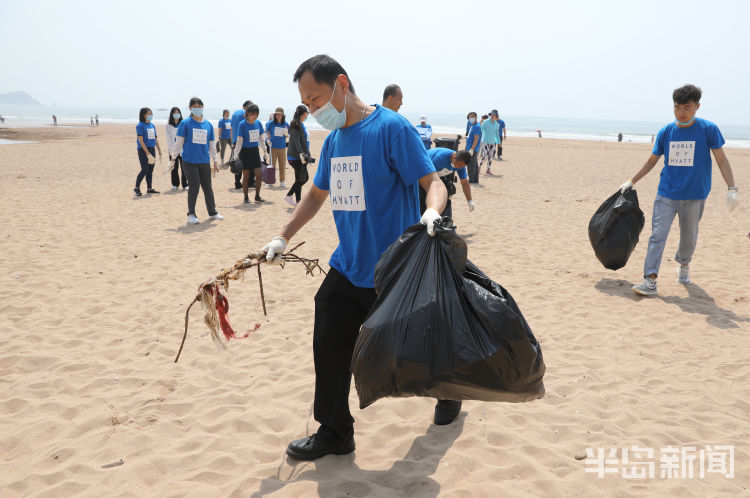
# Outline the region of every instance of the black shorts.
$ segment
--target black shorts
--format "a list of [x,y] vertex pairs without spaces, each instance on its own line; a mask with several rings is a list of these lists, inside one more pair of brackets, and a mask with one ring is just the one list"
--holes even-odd
[[242,162],[243,166],[242,170],[253,170],[261,167],[261,161],[259,151],[259,149],[256,145],[255,147],[247,148],[243,147],[240,152],[239,157]]

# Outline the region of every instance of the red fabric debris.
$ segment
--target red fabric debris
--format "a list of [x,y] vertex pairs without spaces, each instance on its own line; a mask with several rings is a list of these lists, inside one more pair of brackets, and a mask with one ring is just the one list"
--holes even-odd
[[[229,307],[227,298],[221,293],[217,285],[214,284],[209,287],[209,291],[215,298],[215,304],[219,319],[221,329],[227,340],[234,338],[238,339],[247,338],[250,334],[249,330],[243,337],[236,334],[228,320],[228,313]],[[256,324],[256,331],[259,325],[260,324]]]

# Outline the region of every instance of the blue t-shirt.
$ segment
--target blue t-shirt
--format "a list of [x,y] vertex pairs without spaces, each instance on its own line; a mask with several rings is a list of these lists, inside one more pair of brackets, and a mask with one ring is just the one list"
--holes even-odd
[[330,192],[330,201],[339,238],[339,244],[328,263],[343,275],[356,287],[374,288],[374,269],[382,253],[410,226],[420,222],[420,213],[417,181],[435,170],[413,126],[399,114],[384,110],[379,104],[369,117],[348,127],[332,131],[327,137],[321,150],[320,161],[314,180],[315,187]]
[[205,119],[201,122],[195,120],[191,116],[181,122],[177,130],[177,137],[184,137],[184,142],[182,156],[184,162],[198,164],[205,164],[210,163],[209,143],[215,140],[214,129],[213,125]]
[[431,141],[432,129],[431,125],[427,124],[423,125],[421,123],[415,126],[418,133],[426,149],[430,148],[432,142]]
[[237,137],[237,131],[239,126],[241,122],[245,121],[245,110],[241,109],[234,112],[231,117],[232,139],[232,143],[236,143]]
[[232,137],[232,130],[231,119],[221,119],[218,124],[218,125],[220,131],[219,138],[228,139]]
[[244,149],[246,148],[259,147],[259,136],[264,133],[263,124],[257,119],[252,125],[245,120],[240,123],[238,130],[238,136],[242,136],[243,140],[242,147]]
[[476,137],[478,137],[476,146],[473,150],[474,152],[478,151],[480,147],[482,133],[480,124],[476,123],[472,125],[468,133],[465,150],[472,150],[470,147]]
[[505,127],[505,123],[502,119],[498,119],[498,133],[499,143],[502,143],[503,137],[503,130]]
[[443,169],[447,169],[457,173],[460,179],[468,179],[467,167],[455,168],[451,163],[451,156],[453,155],[454,151],[450,149],[439,147],[428,150],[427,153],[431,160],[436,171],[439,171]]
[[691,127],[681,128],[674,123],[668,124],[658,132],[652,152],[655,155],[664,155],[664,166],[661,173],[658,189],[658,194],[670,199],[677,200],[706,199],[711,189],[711,173],[712,163],[710,150],[720,148],[726,143],[716,124],[697,117]]
[[[143,140],[147,148],[154,147],[156,142],[156,130],[153,124],[149,123],[139,122],[136,127],[137,136],[143,137]],[[137,150],[142,148],[140,143],[137,139]]]
[[289,126],[288,123],[279,124],[275,120],[268,123],[270,123],[267,127],[268,133],[270,136],[271,143],[273,149],[282,149],[286,148],[286,143],[285,130],[288,135],[288,131]]

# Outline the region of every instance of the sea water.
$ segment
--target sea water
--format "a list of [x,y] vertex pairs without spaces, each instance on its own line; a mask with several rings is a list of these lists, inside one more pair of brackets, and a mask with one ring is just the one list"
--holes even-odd
[[[548,117],[514,116],[502,116],[508,137],[537,137],[540,129],[544,138],[616,142],[618,133],[623,133],[623,142],[650,143],[652,135],[656,135],[659,129],[674,118],[670,115],[664,115],[664,122],[634,121]],[[100,123],[137,124],[139,108],[135,107],[38,106],[1,106],[0,113],[6,120],[0,127],[28,127],[52,125],[52,114],[58,115],[58,126],[75,125],[89,125],[91,116],[98,114]],[[466,124],[465,114],[437,113],[426,113],[434,133],[464,135]],[[750,126],[735,126],[718,124],[729,147],[750,148]],[[165,125],[168,119],[169,108],[152,108],[155,124]],[[217,122],[221,117],[222,109],[207,107],[203,113],[210,121]],[[311,116],[304,124],[311,130],[323,130]],[[275,107],[260,110],[260,121],[265,123]],[[402,113],[411,123],[418,124],[419,113]],[[187,108],[182,108],[183,116],[187,116]]]

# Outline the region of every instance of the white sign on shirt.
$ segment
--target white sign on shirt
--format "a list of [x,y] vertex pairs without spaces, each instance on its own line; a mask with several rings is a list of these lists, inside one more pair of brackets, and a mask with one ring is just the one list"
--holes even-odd
[[274,127],[274,136],[278,137],[282,137],[284,136],[285,128],[276,126],[278,127]]
[[691,167],[694,165],[695,141],[671,141],[670,144],[668,156],[668,166],[680,166]]
[[225,128],[226,130],[230,130],[231,128],[231,122],[228,121],[224,123]]
[[155,138],[155,129],[153,128],[148,128],[147,131],[147,139],[150,140],[154,140]]
[[331,159],[330,190],[330,197],[333,211],[365,211],[366,207],[363,176],[362,169],[362,156],[350,156],[346,157],[336,157]]
[[203,145],[207,144],[207,130],[199,128],[193,128],[192,141],[193,144],[203,144]]
[[258,129],[252,129],[254,130],[249,130],[248,134],[249,136],[249,142],[258,142],[259,138],[259,134],[260,134]]

